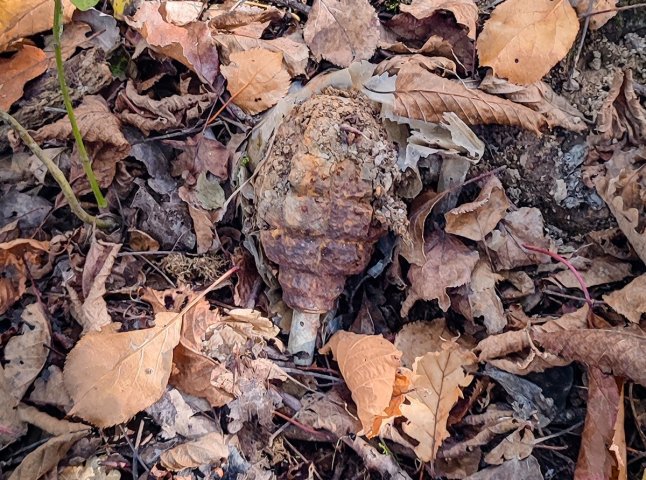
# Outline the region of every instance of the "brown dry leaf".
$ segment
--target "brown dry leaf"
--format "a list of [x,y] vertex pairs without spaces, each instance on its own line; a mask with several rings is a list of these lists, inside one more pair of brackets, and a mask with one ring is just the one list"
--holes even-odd
[[444,57],[428,57],[424,55],[415,54],[413,55],[397,55],[382,61],[374,70],[373,75],[378,76],[386,72],[392,75],[397,75],[403,66],[409,63],[413,63],[418,65],[429,71],[437,73],[450,72],[455,74],[456,68],[456,63],[449,59]]
[[16,399],[6,378],[4,371],[0,367],[0,400],[2,407],[0,410],[0,448],[4,449],[7,446],[11,444],[23,436],[27,431],[27,425],[20,420],[17,408],[20,399]]
[[0,243],[0,271],[4,272],[0,278],[0,314],[4,314],[26,291],[27,270],[28,268],[32,275],[44,264],[41,259],[49,250],[49,242],[44,242],[28,239],[17,239],[9,242]]
[[[592,30],[597,30],[603,26],[617,14],[616,8],[617,4],[617,0],[574,0],[570,2],[579,16],[595,13],[590,16],[589,27]],[[603,12],[604,13],[597,13],[595,12]]]
[[418,321],[405,324],[397,334],[395,338],[394,344],[397,349],[402,352],[401,365],[407,368],[412,368],[416,358],[424,355],[430,352],[437,352],[441,350],[442,346],[445,342],[453,340],[456,336],[447,327],[445,318],[441,317],[430,321]]
[[426,241],[425,250],[426,260],[423,266],[411,265],[408,275],[408,279],[411,285],[401,311],[402,316],[406,316],[411,308],[417,300],[432,300],[437,299],[440,307],[443,311],[447,311],[450,306],[450,299],[446,291],[448,288],[461,286],[469,282],[471,278],[471,274],[479,258],[478,252],[467,247],[455,237],[440,231],[434,231]]
[[337,391],[331,390],[323,394],[317,393],[307,394],[300,400],[303,408],[299,411],[298,420],[303,423],[317,429],[324,429],[335,434],[339,438],[352,433],[357,434],[361,429],[361,425],[357,418],[350,414],[345,403]]
[[135,414],[151,405],[161,397],[167,385],[172,365],[173,348],[179,343],[183,313],[162,312],[155,315],[155,327],[147,329],[123,332],[119,332],[117,324],[111,324],[105,327],[99,332],[90,332],[80,339],[67,357],[64,372],[65,387],[74,401],[74,405],[69,414],[78,416],[99,427],[108,427],[128,420]]
[[524,266],[551,262],[550,258],[545,255],[525,250],[520,245],[527,244],[549,250],[553,249],[553,241],[545,235],[543,217],[541,212],[538,208],[523,207],[515,211],[507,213],[501,224],[486,238],[485,242],[496,270],[509,270]]
[[404,257],[409,263],[421,266],[425,264],[426,260],[424,234],[425,234],[425,224],[426,220],[439,201],[446,197],[446,192],[439,193],[429,190],[415,197],[410,207],[408,234],[406,238],[402,238],[399,243],[400,249],[400,255]]
[[[588,369],[588,386],[587,407],[585,424],[581,437],[581,445],[574,476],[574,480],[581,480],[595,478],[617,478],[612,475],[613,469],[617,469],[616,456],[609,448],[612,444],[617,420],[620,408],[623,403],[623,381],[605,374],[598,368],[592,365]],[[620,427],[623,431],[623,421]]]
[[393,415],[397,409],[398,405],[393,405],[392,400],[403,401],[403,397],[395,399],[394,394],[398,370],[402,353],[391,343],[379,335],[362,335],[344,331],[338,331],[320,350],[320,354],[332,353],[339,366],[340,371],[351,393],[357,408],[357,414],[362,424],[365,435],[370,438],[378,434],[381,425],[381,421]]
[[517,85],[496,77],[489,71],[478,88],[490,94],[503,96],[513,102],[521,104],[543,115],[551,127],[557,126],[577,132],[584,132],[587,128],[584,115],[563,97],[555,93],[549,85],[541,81],[535,82],[525,86]]
[[541,465],[535,457],[531,456],[523,460],[519,460],[515,459],[505,462],[501,465],[480,470],[476,473],[469,476],[464,480],[516,480],[520,479],[527,480],[545,480],[541,470]]
[[468,125],[493,124],[517,126],[537,133],[548,124],[546,119],[540,114],[526,107],[476,89],[469,89],[462,82],[445,79],[416,65],[404,65],[397,76],[394,94],[394,112],[398,115],[409,118],[423,120],[427,122],[442,123],[444,112],[453,112]]
[[[281,11],[273,7],[267,5],[266,8],[261,8],[256,5],[251,5],[247,3],[237,4],[235,9],[231,8],[231,4],[224,3],[211,5],[204,14],[211,28],[217,31],[231,31],[236,32],[248,26],[253,26],[262,25],[264,30],[269,23],[279,21],[285,16]],[[259,34],[257,38],[261,38]]]
[[380,37],[380,26],[376,11],[367,0],[355,0],[351,8],[341,0],[315,0],[304,29],[304,39],[317,60],[325,59],[341,67],[348,67],[351,63],[369,59],[375,51]]
[[520,429],[515,431],[504,439],[489,452],[486,455],[484,459],[488,464],[495,465],[499,465],[508,460],[514,459],[521,460],[527,458],[533,451],[535,438],[531,430],[527,429]]
[[[588,259],[580,256],[576,256],[569,259],[570,263],[575,267],[583,279],[588,288],[596,286],[620,281],[632,276],[632,268],[631,263],[621,262],[610,256],[601,256]],[[566,268],[561,271],[548,278],[557,282],[565,288],[578,289],[582,287],[570,269]]]
[[163,2],[160,8],[160,12],[166,21],[179,26],[183,26],[198,20],[205,6],[203,2],[195,0],[185,0],[181,2],[169,1]]
[[608,294],[603,296],[603,300],[614,310],[625,317],[633,323],[639,323],[641,319],[642,314],[646,313],[646,274],[638,277],[620,290],[616,290]]
[[156,0],[150,0],[142,3],[132,18],[126,18],[126,22],[140,33],[153,51],[163,54],[183,64],[197,74],[204,83],[213,84],[219,72],[219,62],[217,48],[209,27],[205,22],[192,22],[184,26],[180,26],[167,22],[162,14],[162,7],[166,4]]
[[91,427],[82,423],[69,421],[64,419],[59,419],[49,415],[29,405],[21,404],[18,407],[18,413],[22,421],[33,425],[43,431],[56,436],[71,433],[91,430]]
[[21,399],[33,381],[41,371],[47,359],[49,352],[48,346],[51,345],[51,335],[50,324],[40,303],[34,303],[27,306],[23,311],[21,316],[22,326],[22,334],[11,337],[4,349],[4,374],[11,393],[17,400]]
[[415,447],[415,452],[419,459],[424,462],[433,461],[441,444],[449,435],[447,428],[447,423],[450,411],[462,394],[461,388],[468,386],[474,377],[465,373],[464,367],[475,364],[477,360],[474,354],[453,342],[447,342],[442,346],[442,350],[438,352],[432,352],[416,359],[413,368],[413,373],[411,389],[405,396],[409,403],[402,404],[400,408],[402,415],[408,419],[403,425],[404,432],[417,440],[419,444]]
[[[4,0],[0,6],[0,52],[5,50],[7,45],[11,42],[20,38],[29,36],[52,28],[53,24],[54,0]],[[70,21],[75,8],[70,0],[62,0],[63,12],[63,22],[66,23]]]
[[64,457],[72,446],[80,439],[88,435],[89,430],[83,430],[62,435],[51,438],[49,440],[27,455],[16,469],[12,473],[8,480],[30,480],[39,479],[58,465],[59,461]]
[[247,113],[252,114],[257,114],[271,107],[287,94],[290,84],[290,75],[284,67],[282,53],[259,49],[237,52],[230,54],[231,64],[222,67],[222,74],[228,81],[228,89],[232,96],[232,101]]
[[613,375],[627,378],[642,385],[646,385],[646,358],[643,354],[646,347],[646,337],[638,330],[628,328],[624,329],[582,329],[550,332],[533,330],[531,334],[533,340],[542,346],[544,350],[569,362],[575,361],[588,365],[593,365],[607,375]]
[[445,232],[457,235],[476,241],[482,241],[496,226],[505,216],[507,210],[511,204],[499,179],[491,175],[482,188],[477,198],[472,202],[463,204],[451,210],[445,214],[446,223]]
[[8,111],[14,102],[18,100],[22,97],[25,84],[29,81],[44,73],[47,69],[46,55],[44,51],[36,47],[29,45],[22,45],[20,49],[11,58],[0,58],[0,109]]
[[175,472],[186,468],[191,469],[199,467],[203,465],[218,465],[223,459],[227,459],[229,455],[228,438],[220,432],[211,432],[198,439],[178,445],[162,453],[160,459],[162,466],[167,469]]
[[228,171],[229,163],[229,152],[225,145],[214,139],[206,137],[201,133],[182,141],[169,141],[168,144],[175,148],[182,150],[182,153],[175,158],[171,165],[171,174],[174,176],[180,176],[189,183],[195,182],[199,174],[208,172],[222,180],[227,180],[229,175]]
[[539,81],[558,62],[565,57],[576,39],[579,27],[577,15],[568,0],[507,0],[494,9],[477,41],[478,53],[481,65],[492,67],[496,75],[519,84],[528,84]]
[[41,374],[33,383],[33,389],[29,396],[29,401],[36,404],[49,405],[53,405],[61,409],[66,412],[72,407],[72,401],[64,386],[62,370],[58,366],[52,365],[43,370]]
[[474,318],[482,317],[488,334],[493,334],[501,332],[507,325],[507,321],[505,317],[502,303],[496,292],[496,283],[504,278],[502,276],[494,273],[491,268],[488,261],[481,259],[474,268],[467,290],[468,301],[470,306],[471,317]]
[[430,17],[438,12],[450,12],[455,18],[458,24],[466,28],[469,38],[475,41],[476,29],[476,24],[478,17],[478,8],[473,0],[413,0],[411,4],[407,5],[403,3],[400,6],[400,11],[411,15],[420,20]]

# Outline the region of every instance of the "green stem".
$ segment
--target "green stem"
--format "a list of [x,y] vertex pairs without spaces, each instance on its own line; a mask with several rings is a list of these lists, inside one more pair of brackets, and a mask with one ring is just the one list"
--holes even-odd
[[101,192],[95,175],[77,123],[68,89],[66,83],[61,49],[62,21],[63,12],[62,5],[62,0],[55,0],[53,31],[54,45],[57,73],[61,91],[72,129],[81,162],[85,173],[93,193],[100,208],[107,208],[107,203]]
[[78,200],[64,174],[39,146],[26,130],[13,116],[1,109],[0,110],[0,119],[4,121],[12,127],[18,134],[25,144],[31,151],[47,168],[49,172],[58,184],[69,205],[72,212],[82,221],[86,223],[95,225],[102,230],[113,230],[117,225],[113,219],[109,218],[98,218],[88,213],[83,209]]

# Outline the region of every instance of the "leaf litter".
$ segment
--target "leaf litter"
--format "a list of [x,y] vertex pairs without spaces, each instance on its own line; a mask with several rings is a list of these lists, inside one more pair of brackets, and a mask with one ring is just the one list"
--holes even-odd
[[351,8],[336,0],[273,0],[266,2],[63,2],[63,61],[80,132],[109,207],[94,206],[70,122],[63,113],[52,44],[53,0],[0,6],[0,108],[18,118],[61,171],[81,205],[100,218],[118,218],[114,232],[80,221],[62,194],[58,177],[42,165],[31,144],[3,127],[0,145],[0,344],[3,348],[0,378],[2,469],[11,478],[364,478],[508,478],[642,478],[644,469],[644,338],[646,256],[644,175],[646,127],[643,33],[630,22],[643,17],[642,6],[618,7],[616,1],[477,1],[467,0],[359,1]]

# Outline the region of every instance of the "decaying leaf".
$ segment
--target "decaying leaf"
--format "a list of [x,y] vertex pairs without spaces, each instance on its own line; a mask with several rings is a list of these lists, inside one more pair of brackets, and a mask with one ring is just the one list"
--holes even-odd
[[316,429],[325,429],[333,433],[340,438],[351,433],[357,434],[361,429],[361,425],[357,418],[351,415],[347,410],[347,406],[339,394],[335,390],[331,390],[323,394],[307,394],[300,400],[303,407],[298,416],[299,421]]
[[339,330],[319,352],[323,354],[332,352],[335,359],[357,406],[357,414],[362,424],[365,435],[370,438],[378,434],[383,420],[394,415],[403,400],[401,395],[394,396],[398,370],[402,353],[391,343],[379,335],[362,335]]
[[43,265],[42,258],[49,249],[49,242],[44,242],[28,239],[19,239],[0,244],[0,271],[4,272],[0,278],[0,314],[4,313],[26,292],[27,270],[28,268],[32,275]]
[[474,474],[469,476],[466,480],[515,480],[519,479],[528,480],[544,480],[540,465],[537,458],[530,456],[523,460],[514,459],[505,462],[501,465],[483,469]]
[[453,342],[447,342],[442,346],[442,350],[438,352],[432,352],[416,359],[414,364],[411,389],[405,396],[408,403],[402,404],[400,408],[403,416],[408,420],[403,424],[404,432],[416,439],[419,443],[415,448],[415,453],[421,461],[426,462],[433,461],[441,444],[449,435],[447,428],[447,422],[450,411],[462,394],[461,388],[468,386],[474,377],[465,373],[464,368],[476,363],[476,355]]
[[577,132],[584,132],[587,128],[585,118],[581,112],[563,97],[555,93],[547,83],[539,81],[524,86],[515,84],[496,77],[489,71],[478,88],[488,93],[503,96],[513,102],[521,104],[543,115],[551,127],[558,126]]
[[456,335],[451,332],[447,327],[445,318],[441,317],[430,321],[416,321],[405,324],[396,335],[394,344],[397,349],[402,352],[401,365],[412,369],[415,359],[424,355],[430,352],[437,352],[441,350],[442,346],[445,342],[453,340]]
[[512,82],[520,84],[529,84],[540,80],[559,61],[568,53],[578,33],[579,23],[576,12],[567,0],[507,0],[495,8],[478,39],[477,48],[481,65],[492,67],[497,76],[508,79]]
[[286,95],[290,84],[290,76],[284,66],[282,53],[258,48],[234,53],[230,55],[231,64],[222,67],[222,74],[228,81],[228,89],[232,96],[232,101],[246,112],[250,114],[257,114],[275,105],[280,99]]
[[[0,10],[0,51],[4,51],[9,43],[20,38],[29,36],[52,28],[53,24],[54,4],[54,0],[8,0],[1,3]],[[63,22],[69,22],[75,9],[71,0],[62,0],[63,12]]]
[[379,22],[376,12],[367,0],[355,0],[350,8],[340,0],[315,0],[304,29],[304,39],[318,61],[322,58],[342,67],[346,67],[355,62],[368,59],[373,55],[380,37]]
[[219,64],[217,48],[209,27],[205,22],[191,22],[184,26],[180,26],[167,22],[162,14],[162,9],[166,3],[156,0],[143,2],[131,18],[126,17],[126,22],[140,33],[152,49],[178,61],[194,71],[204,83],[212,84],[219,73]]
[[402,316],[406,315],[417,300],[432,300],[437,299],[440,307],[443,311],[447,311],[450,306],[450,300],[446,291],[448,288],[461,286],[469,282],[471,278],[471,274],[479,258],[478,252],[467,247],[457,238],[439,231],[434,231],[426,241],[425,252],[426,260],[423,266],[411,265],[408,276],[411,285],[406,298],[402,305]]
[[71,422],[67,420],[54,417],[31,406],[23,404],[18,405],[18,412],[22,421],[31,424],[44,431],[52,435],[63,435],[76,432],[92,430],[90,426],[77,422]]
[[[610,256],[603,256],[588,258],[579,256],[575,256],[568,260],[577,270],[588,288],[599,285],[620,281],[633,275],[631,272],[632,268],[630,264],[626,262],[621,262]],[[581,289],[581,285],[570,269],[566,268],[549,278],[566,288],[570,288]]]
[[75,404],[69,414],[78,416],[97,426],[105,427],[124,422],[159,399],[165,390],[171,372],[173,348],[179,343],[182,315],[171,312],[160,312],[155,315],[155,324],[154,328],[124,332],[118,332],[118,324],[111,324],[105,327],[99,332],[90,332],[80,339],[67,357],[64,373],[65,385]]
[[171,439],[179,435],[185,438],[193,440],[215,431],[220,431],[219,425],[213,420],[207,416],[200,414],[201,410],[193,406],[196,402],[188,403],[180,392],[174,388],[169,388],[159,400],[145,410],[161,428],[160,437],[163,439]]
[[119,480],[122,478],[121,473],[117,470],[112,469],[109,465],[109,457],[106,455],[99,456],[95,455],[85,460],[82,465],[67,466],[59,469],[58,474],[59,480]]
[[3,369],[0,369],[0,400],[2,407],[0,410],[0,424],[3,428],[0,428],[0,448],[4,448],[22,437],[27,431],[27,424],[23,422],[20,418],[17,408],[20,400],[14,396]]
[[178,471],[186,468],[190,469],[199,467],[203,465],[219,464],[221,460],[229,458],[229,449],[227,443],[227,438],[220,432],[211,432],[198,439],[178,445],[162,453],[160,457],[161,464],[166,468],[172,471]]
[[72,401],[64,386],[62,369],[55,365],[50,365],[47,369],[43,370],[41,374],[33,383],[33,389],[29,396],[30,403],[41,404],[53,405],[61,409],[66,412],[72,407]]
[[616,5],[617,7],[617,0],[573,0],[571,3],[579,16],[588,15],[592,14],[590,17],[589,28],[592,30],[597,30],[603,26],[617,14]]
[[612,292],[603,296],[603,300],[614,310],[624,316],[630,321],[639,324],[642,314],[646,313],[646,275],[641,275],[635,279],[623,288]]
[[518,126],[537,133],[548,124],[544,116],[526,107],[476,89],[468,89],[463,83],[446,79],[415,65],[405,65],[396,77],[394,96],[394,111],[397,115],[437,123],[441,123],[444,112],[453,112],[468,125],[494,124]]
[[533,451],[535,438],[531,430],[527,429],[520,429],[515,431],[504,439],[485,456],[485,461],[490,464],[495,465],[500,465],[505,461],[515,459],[522,460],[528,457]]
[[493,176],[488,179],[477,197],[474,201],[460,205],[445,214],[446,223],[445,232],[457,235],[476,241],[482,241],[496,226],[505,216],[507,210],[511,204],[500,181],[497,177]]
[[11,105],[22,97],[24,85],[30,80],[34,79],[47,70],[46,55],[44,51],[36,47],[28,45],[23,45],[11,58],[0,58],[0,108],[9,112]]
[[212,138],[209,138],[200,133],[183,141],[169,141],[168,144],[183,151],[173,161],[171,165],[171,174],[176,177],[180,176],[189,183],[195,182],[199,174],[208,172],[222,180],[226,180],[229,175],[228,169],[229,153],[225,145]]
[[413,0],[410,5],[402,3],[400,6],[400,11],[411,15],[420,20],[431,16],[437,12],[450,12],[455,18],[458,24],[466,28],[468,35],[471,39],[475,39],[476,29],[476,24],[478,16],[478,8],[473,0]]
[[503,278],[499,275],[494,273],[491,268],[488,261],[481,259],[476,265],[472,273],[471,280],[466,288],[468,292],[467,294],[470,310],[471,318],[476,318],[481,317],[489,335],[502,331],[507,324],[502,303],[496,292],[496,283]]

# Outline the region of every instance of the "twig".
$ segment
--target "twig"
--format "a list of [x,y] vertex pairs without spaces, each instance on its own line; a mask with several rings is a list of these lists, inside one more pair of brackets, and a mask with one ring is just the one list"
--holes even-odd
[[574,59],[571,73],[570,73],[568,81],[571,82],[573,78],[576,71],[578,61],[580,57],[586,36],[589,26],[590,19],[589,15],[591,12],[593,4],[593,0],[587,0],[589,1],[587,13],[587,16],[585,16],[584,25],[582,31],[581,36]]
[[611,9],[607,9],[593,12],[588,12],[579,16],[579,18],[583,18],[588,17],[595,15],[613,12],[617,12],[622,11],[639,8],[646,7],[646,3],[639,3],[635,4],[617,7]]
[[103,230],[112,230],[118,226],[116,222],[110,217],[104,218],[98,218],[86,212],[82,207],[65,176],[58,166],[47,155],[38,145],[27,131],[15,118],[5,111],[0,109],[0,118],[12,127],[17,133],[25,144],[30,150],[47,168],[49,172],[58,184],[72,211],[82,222],[89,224],[93,224]]
[[102,208],[107,208],[107,203],[101,192],[95,175],[92,168],[75,116],[71,100],[65,79],[61,46],[61,38],[63,27],[61,21],[63,15],[62,10],[62,0],[55,0],[54,8],[53,31],[53,43],[55,52],[56,66],[59,83],[63,99],[77,147],[80,159],[84,170],[99,207]]
[[[572,295],[569,295],[558,292],[548,289],[544,289],[543,292],[544,293],[548,295],[552,295],[558,297],[564,298],[566,299],[579,301],[586,302],[585,298],[580,297]],[[607,303],[600,300],[597,300],[593,299],[594,304],[597,305],[602,305]]]
[[281,418],[303,430],[309,433],[318,434],[319,432],[315,429],[298,421],[293,418],[286,415],[278,411],[273,411],[273,414]]

